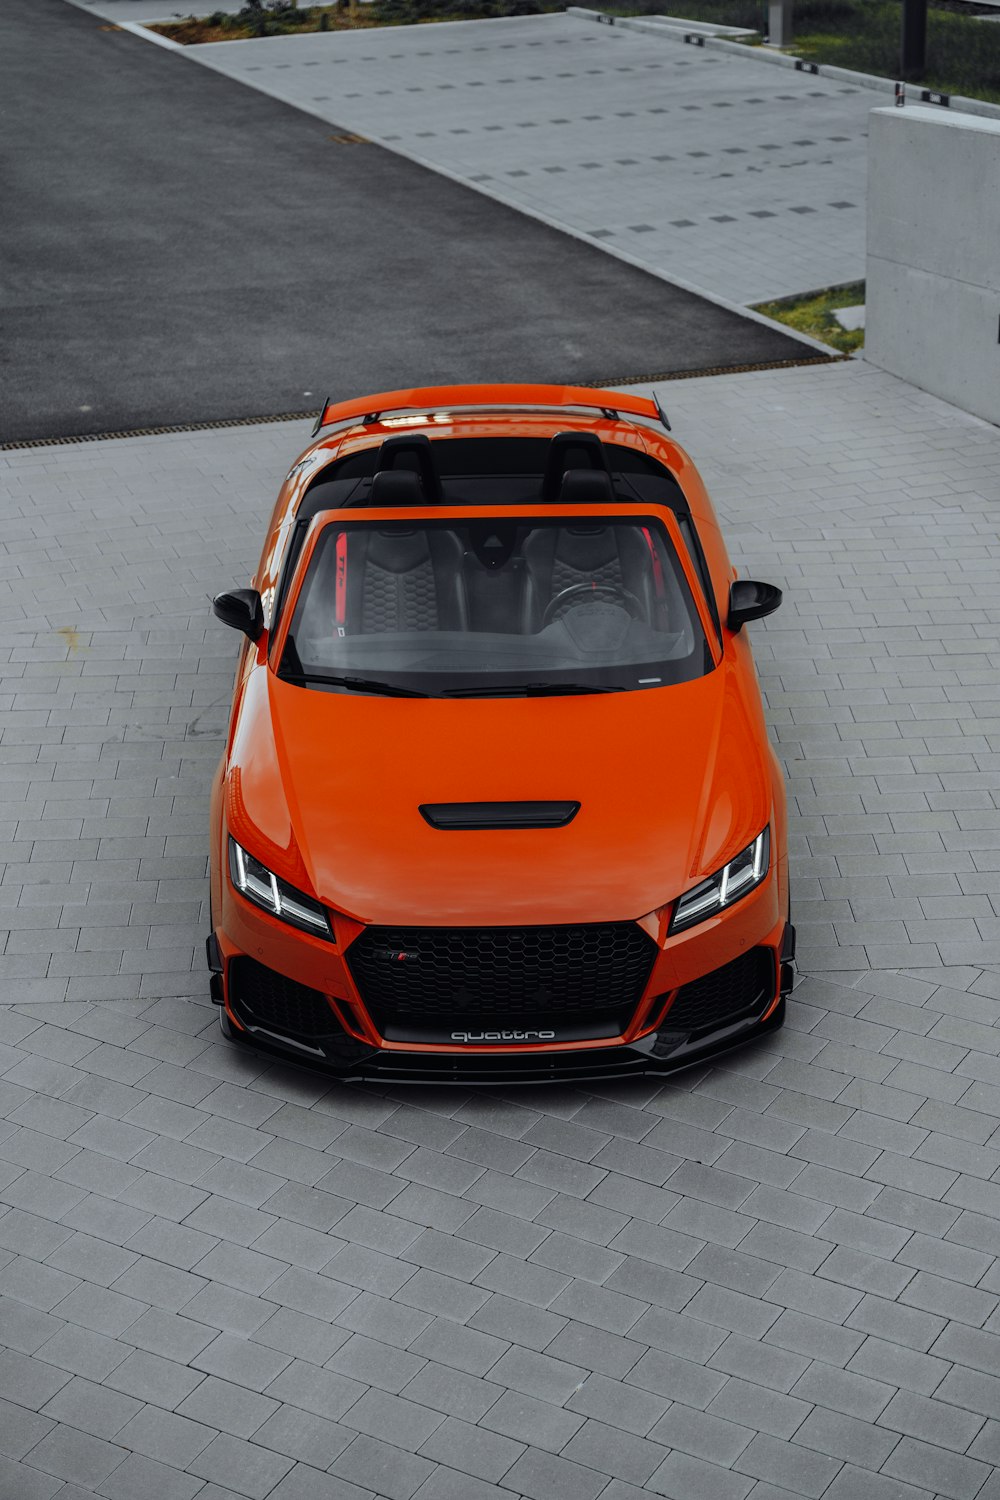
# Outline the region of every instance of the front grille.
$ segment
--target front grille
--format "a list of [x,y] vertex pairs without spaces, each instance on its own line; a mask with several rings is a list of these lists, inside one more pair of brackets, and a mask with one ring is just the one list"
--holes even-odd
[[238,957],[231,962],[229,969],[229,993],[230,1001],[240,1018],[270,1028],[283,1035],[314,1038],[341,1031],[335,1015],[323,994],[282,975],[247,957]]
[[482,928],[367,928],[347,951],[346,959],[363,1000],[382,1034],[449,1033],[455,1028],[558,1026],[558,1040],[568,1040],[583,1026],[590,1035],[614,1035],[625,1027],[645,987],[658,949],[652,939],[633,922],[566,926]]
[[672,1032],[694,1033],[726,1024],[754,1011],[774,996],[776,980],[774,955],[769,948],[754,948],[727,964],[682,987],[663,1019],[660,1029]]

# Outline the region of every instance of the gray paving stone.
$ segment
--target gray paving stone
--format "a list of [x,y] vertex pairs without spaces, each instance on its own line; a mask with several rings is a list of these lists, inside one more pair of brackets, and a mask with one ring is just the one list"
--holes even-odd
[[409,1399],[446,1415],[455,1416],[469,1423],[478,1422],[492,1409],[503,1393],[502,1387],[486,1380],[479,1379],[440,1363],[423,1361],[420,1370],[403,1386],[403,1394]]
[[244,1337],[254,1334],[273,1310],[273,1304],[232,1288],[209,1282],[182,1304],[185,1317],[213,1329]]
[[337,1424],[287,1405],[283,1405],[259,1427],[254,1436],[255,1442],[297,1460],[301,1464],[309,1464],[325,1469],[354,1439],[356,1433]]
[[431,1461],[365,1435],[359,1435],[354,1441],[333,1463],[330,1470],[337,1476],[360,1485],[373,1484],[377,1486],[376,1493],[388,1500],[409,1500],[432,1473],[435,1466]]
[[291,1362],[291,1356],[225,1333],[221,1334],[197,1354],[192,1361],[193,1368],[233,1381],[252,1390],[261,1391]]
[[59,1425],[32,1449],[29,1458],[31,1466],[64,1480],[78,1480],[90,1488],[102,1484],[127,1455],[125,1449],[67,1426]]
[[847,1366],[850,1371],[865,1374],[889,1384],[924,1395],[930,1395],[935,1391],[948,1371],[947,1362],[881,1339],[868,1338]]
[[821,1266],[829,1253],[824,1242],[818,1242],[813,1236],[775,1225],[759,1223],[740,1244],[740,1250],[766,1261],[771,1260],[779,1266],[792,1266],[803,1270],[814,1271]]
[[[501,1394],[481,1420],[484,1427],[518,1441],[553,1452],[560,1452],[583,1425],[585,1419],[572,1414],[547,1401],[536,1400],[517,1391],[508,1391]],[[579,1455],[580,1461],[587,1461]]]
[[417,1500],[506,1500],[510,1492],[471,1477],[440,1464],[416,1493]]
[[546,1351],[550,1355],[589,1370],[620,1379],[630,1370],[645,1351],[645,1344],[637,1339],[624,1338],[586,1324],[569,1322],[548,1345]]
[[526,1258],[539,1248],[551,1235],[551,1231],[506,1214],[484,1207],[479,1207],[462,1223],[457,1232],[461,1238],[501,1251]]
[[527,1395],[561,1405],[577,1390],[587,1374],[586,1370],[547,1355],[514,1346],[501,1356],[489,1371],[491,1380]]
[[763,1337],[781,1315],[779,1309],[728,1289],[706,1285],[686,1304],[685,1311],[693,1317],[701,1318],[722,1328],[756,1337]]
[[45,1416],[60,1421],[97,1437],[112,1439],[142,1409],[142,1403],[134,1398],[105,1389],[100,1384],[77,1376],[60,1390],[46,1405]]
[[0,1350],[0,1396],[18,1405],[36,1411],[46,1404],[71,1378],[69,1373],[28,1356],[7,1350]]
[[646,1487],[673,1500],[745,1500],[753,1487],[753,1479],[735,1473],[720,1466],[680,1452],[674,1452],[669,1455],[647,1483]]
[[865,1420],[875,1421],[894,1394],[892,1386],[815,1361],[792,1388],[791,1394],[805,1401]]
[[175,1469],[184,1469],[218,1434],[214,1428],[148,1405],[116,1433],[117,1440],[121,1446]]
[[176,1408],[206,1378],[199,1372],[190,1370],[178,1363],[144,1351],[137,1351],[115,1366],[114,1370],[105,1379],[105,1383],[115,1389],[168,1410]]
[[931,1484],[937,1494],[958,1500],[977,1495],[991,1475],[989,1466],[905,1436],[884,1465],[884,1473],[916,1483]]
[[845,1323],[862,1300],[862,1294],[851,1288],[847,1288],[819,1277],[809,1277],[795,1270],[787,1269],[766,1289],[766,1301],[839,1324]]
[[25,1354],[33,1354],[64,1325],[62,1320],[10,1297],[3,1297],[0,1301],[0,1339],[6,1348]]
[[899,1391],[890,1401],[877,1419],[878,1424],[913,1438],[918,1438],[937,1447],[964,1454],[984,1424],[982,1417],[972,1413],[964,1413],[952,1406],[906,1391]]
[[588,1376],[579,1389],[570,1396],[566,1408],[611,1423],[623,1430],[646,1436],[671,1404],[669,1400],[631,1384],[623,1384],[595,1373]]
[[[525,1451],[525,1442],[512,1440],[505,1425],[498,1430],[488,1431],[453,1417],[448,1417],[421,1443],[420,1452],[430,1458],[445,1461],[456,1470],[490,1482],[501,1480],[514,1463]],[[570,1431],[576,1430],[580,1423],[579,1419],[572,1424]]]
[[535,1308],[500,1294],[494,1294],[469,1320],[472,1328],[504,1341],[531,1349],[544,1349],[569,1320],[552,1312]]
[[[279,1308],[261,1322],[249,1336],[256,1342],[316,1365],[323,1365],[351,1336],[348,1331],[314,1319],[288,1308]],[[213,1336],[209,1331],[205,1330],[206,1342]]]
[[616,1476],[639,1485],[649,1478],[666,1456],[666,1450],[662,1444],[626,1434],[604,1423],[591,1420],[587,1422],[562,1450],[561,1456],[571,1461],[584,1463],[600,1471],[609,1471]]
[[999,1300],[993,1295],[926,1272],[919,1272],[901,1293],[901,1300],[910,1305],[975,1326],[981,1326],[996,1309]]
[[[273,1402],[285,1402],[331,1420],[339,1420],[365,1392],[365,1386],[342,1375],[313,1366],[302,1360],[295,1360],[277,1378],[268,1389],[267,1397],[272,1399],[270,1410],[274,1409]],[[264,1411],[261,1422],[269,1413]],[[263,1411],[263,1406],[254,1409]]]
[[339,1324],[344,1328],[401,1348],[407,1348],[434,1320],[430,1314],[372,1294],[362,1292],[350,1302],[338,1318]]
[[[510,1346],[509,1342],[486,1332],[453,1323],[449,1320],[438,1318],[412,1340],[410,1347],[413,1352],[473,1375],[484,1375]],[[548,1342],[560,1326],[558,1322]]]
[[733,1376],[709,1405],[708,1414],[722,1418],[752,1431],[769,1433],[775,1437],[790,1438],[809,1414],[810,1406],[808,1400],[800,1400],[793,1396],[766,1389]]
[[701,1412],[676,1401],[652,1429],[651,1436],[668,1447],[725,1467],[732,1464],[753,1437],[753,1430],[721,1416]]
[[844,1246],[838,1246],[822,1263],[822,1277],[876,1296],[895,1296],[912,1278],[912,1273],[907,1268],[889,1263],[880,1258],[864,1254]]
[[397,1393],[420,1372],[426,1362],[421,1357],[355,1333],[343,1343],[327,1362],[328,1367],[363,1383],[375,1386],[386,1392]]
[[927,1351],[946,1326],[945,1319],[879,1296],[865,1295],[845,1320],[849,1326],[882,1337],[896,1344],[903,1344],[917,1350]]
[[6,1458],[20,1459],[55,1426],[55,1421],[51,1418],[4,1400],[0,1406],[0,1450]]
[[706,1408],[726,1383],[728,1377],[719,1372],[712,1371],[660,1350],[650,1350],[636,1365],[627,1378],[626,1383],[701,1409]]
[[712,1367],[770,1389],[787,1392],[808,1367],[809,1359],[803,1355],[788,1352],[772,1345],[743,1337],[737,1334],[729,1334],[708,1361]]
[[795,1443],[832,1457],[844,1460],[874,1472],[879,1470],[898,1442],[897,1435],[848,1416],[815,1407],[795,1433]]
[[519,1491],[530,1500],[594,1500],[607,1486],[609,1476],[560,1457],[530,1450],[515,1462],[506,1477],[506,1487]]
[[132,1453],[116,1468],[102,1486],[101,1493],[113,1500],[133,1500],[136,1495],[154,1497],[158,1500],[192,1500],[196,1494],[204,1495],[209,1500],[213,1500],[201,1479]]
[[739,1470],[755,1477],[774,1483],[796,1495],[818,1497],[825,1493],[841,1467],[840,1461],[808,1450],[796,1444],[782,1441],[767,1435],[755,1436],[736,1462]]
[[47,1500],[66,1487],[59,1478],[23,1466],[3,1457],[0,1461],[0,1495],[11,1500]]
[[130,1346],[107,1338],[91,1330],[67,1324],[37,1351],[38,1357],[55,1366],[98,1381],[103,1379],[132,1352]]
[[292,1466],[292,1460],[261,1447],[244,1442],[221,1433],[189,1465],[189,1471],[207,1480],[219,1480],[239,1494],[247,1496],[252,1500],[263,1500]]

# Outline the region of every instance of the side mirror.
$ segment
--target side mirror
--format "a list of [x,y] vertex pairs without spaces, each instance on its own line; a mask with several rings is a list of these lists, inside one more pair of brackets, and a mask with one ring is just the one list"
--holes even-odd
[[264,628],[263,604],[259,592],[253,589],[239,589],[218,594],[213,600],[212,609],[217,618],[230,627],[240,630],[256,643]]
[[745,623],[769,615],[779,607],[782,601],[782,591],[774,585],[754,580],[737,580],[731,585],[727,626],[734,633],[739,631]]

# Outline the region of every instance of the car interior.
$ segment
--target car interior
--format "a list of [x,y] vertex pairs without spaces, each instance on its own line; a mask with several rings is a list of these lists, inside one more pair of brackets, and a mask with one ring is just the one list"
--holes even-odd
[[[526,528],[499,517],[466,527],[462,541],[448,527],[393,525],[350,528],[350,568],[346,567],[347,538],[340,544],[345,555],[324,554],[316,561],[318,593],[332,600],[338,591],[334,574],[342,566],[344,588],[337,600],[334,632],[365,634],[440,631],[537,634],[580,604],[615,606],[659,632],[686,630],[690,613],[681,596],[688,593],[676,566],[660,556],[648,529],[581,518],[561,526]],[[278,592],[277,615],[311,518],[332,509],[410,508],[441,504],[490,505],[535,503],[574,506],[650,503],[669,506],[676,516],[714,611],[704,562],[682,490],[666,469],[638,448],[603,444],[595,433],[571,431],[544,438],[451,438],[432,441],[423,433],[400,434],[329,464],[316,478],[301,501]],[[614,623],[605,609],[604,626]]]

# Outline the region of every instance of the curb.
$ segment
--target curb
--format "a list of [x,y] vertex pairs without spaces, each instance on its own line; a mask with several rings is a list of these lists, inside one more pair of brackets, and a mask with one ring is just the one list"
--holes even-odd
[[[538,209],[512,202],[485,184],[473,182],[452,169],[433,162],[399,145],[369,138],[372,144],[491,199],[510,209],[634,267],[662,281],[771,330],[778,330],[810,350],[836,360],[838,351],[804,333],[764,316],[750,308],[675,275],[669,275],[659,267],[628,251],[594,239],[586,232]],[[208,55],[217,44],[182,46],[148,30],[142,23],[134,22],[122,27],[137,36],[185,54],[192,60],[232,80],[275,99],[289,107],[331,124],[328,115],[302,104],[294,104],[277,91],[260,83],[246,84],[213,63]],[[749,50],[738,44],[725,44],[735,47],[741,56]],[[272,38],[259,40],[281,42],[284,38]],[[597,12],[581,12],[596,17]]]
[[[826,64],[817,64],[789,54],[725,39],[737,32],[736,28],[711,27],[677,18],[620,17],[569,5],[565,13],[575,18],[635,31],[669,41],[709,48],[766,64],[852,84],[894,98],[897,85],[894,80]],[[911,103],[941,107],[1000,120],[1000,105],[956,95],[945,95],[917,86],[912,86]],[[758,33],[746,31],[742,35],[754,35]]]
[[[308,421],[311,425],[323,414],[322,409],[309,411],[208,420],[101,432],[0,441],[0,454],[43,448],[216,431],[247,427],[289,424]],[[636,375],[583,383],[583,388],[615,392],[624,387],[656,385],[674,381],[684,381],[741,374],[757,373],[845,362],[852,357],[834,351],[830,359],[815,356],[734,366]]]
[[[185,52],[188,48],[153,30],[151,23],[123,22],[119,23],[121,30],[143,38],[157,45],[175,52]],[[74,4],[78,0],[73,0]]]

